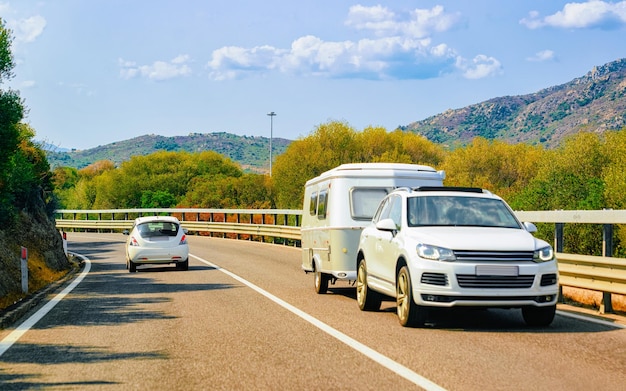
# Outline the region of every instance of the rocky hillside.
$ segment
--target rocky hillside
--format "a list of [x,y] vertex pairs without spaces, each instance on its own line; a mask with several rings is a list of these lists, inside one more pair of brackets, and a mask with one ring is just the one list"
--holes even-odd
[[549,147],[557,146],[563,138],[571,134],[582,130],[600,132],[607,130],[617,130],[626,127],[626,59],[621,59],[601,66],[597,66],[585,75],[562,85],[547,88],[535,93],[526,95],[500,97],[456,110],[451,110],[408,125],[403,130],[415,132],[424,136],[434,142],[447,144],[452,146],[469,142],[472,138],[479,136],[489,139],[498,139],[514,143],[544,144]]
[[34,293],[65,275],[71,268],[71,264],[63,250],[62,236],[56,228],[54,221],[47,214],[43,200],[37,200],[34,204],[20,212],[13,227],[6,227],[0,230],[0,246],[3,250],[0,254],[0,317],[5,308],[23,299],[21,283],[21,245],[28,249],[29,293]]
[[[146,135],[85,150],[61,151],[52,150],[47,152],[47,158],[52,168],[59,166],[75,167],[79,169],[99,160],[110,160],[118,164],[129,159],[135,155],[147,155],[162,150],[196,152],[211,150],[221,154],[240,164],[243,170],[260,173],[269,171],[269,147],[270,139],[265,137],[239,136],[223,132],[216,133],[192,133],[186,136],[167,137],[158,135]],[[282,154],[291,141],[280,138],[272,138],[273,157]]]

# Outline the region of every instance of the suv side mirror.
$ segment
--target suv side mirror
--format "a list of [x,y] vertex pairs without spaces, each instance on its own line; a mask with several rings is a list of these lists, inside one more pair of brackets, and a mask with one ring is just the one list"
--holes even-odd
[[533,233],[537,232],[537,227],[532,223],[528,222],[524,222],[523,224],[525,228],[529,233]]
[[392,219],[388,218],[378,221],[375,226],[378,230],[394,232],[394,231],[398,231],[395,223]]

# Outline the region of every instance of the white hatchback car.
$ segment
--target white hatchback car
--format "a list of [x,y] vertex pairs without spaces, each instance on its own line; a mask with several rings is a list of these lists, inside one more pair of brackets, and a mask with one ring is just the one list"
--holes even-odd
[[399,321],[404,326],[422,326],[426,320],[428,307],[451,307],[455,306],[478,307],[521,308],[524,321],[530,326],[547,326],[554,319],[559,290],[557,264],[552,247],[546,242],[531,235],[537,228],[531,223],[520,223],[509,206],[499,197],[485,190],[474,188],[427,187],[414,189],[398,189],[382,200],[372,222],[361,234],[357,262],[357,301],[361,310],[379,310],[383,296],[396,298]]
[[137,218],[131,231],[124,231],[124,234],[129,236],[126,243],[126,263],[127,269],[131,272],[135,272],[137,265],[148,264],[168,264],[175,263],[178,270],[188,270],[188,256],[189,250],[185,231],[181,226],[178,218],[167,216],[151,216]]

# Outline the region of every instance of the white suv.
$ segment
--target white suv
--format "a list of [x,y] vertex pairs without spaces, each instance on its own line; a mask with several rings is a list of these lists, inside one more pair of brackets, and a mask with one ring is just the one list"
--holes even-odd
[[438,187],[423,187],[415,189],[399,189],[386,196],[381,202],[371,224],[361,233],[357,262],[357,301],[361,310],[379,310],[383,296],[396,297],[399,322],[404,326],[422,326],[426,320],[428,307],[450,307],[457,306],[480,307],[521,308],[524,321],[530,326],[548,326],[554,319],[559,288],[557,263],[552,247],[546,242],[531,235],[537,228],[531,223],[520,223],[504,200],[488,191],[476,188]]

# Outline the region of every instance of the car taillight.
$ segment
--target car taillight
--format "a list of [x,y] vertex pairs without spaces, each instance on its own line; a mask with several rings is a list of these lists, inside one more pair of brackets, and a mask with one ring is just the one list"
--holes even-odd
[[187,239],[185,234],[184,233],[180,241],[179,245],[187,244]]
[[135,238],[133,237],[131,237],[129,243],[130,246],[139,246],[139,244]]

